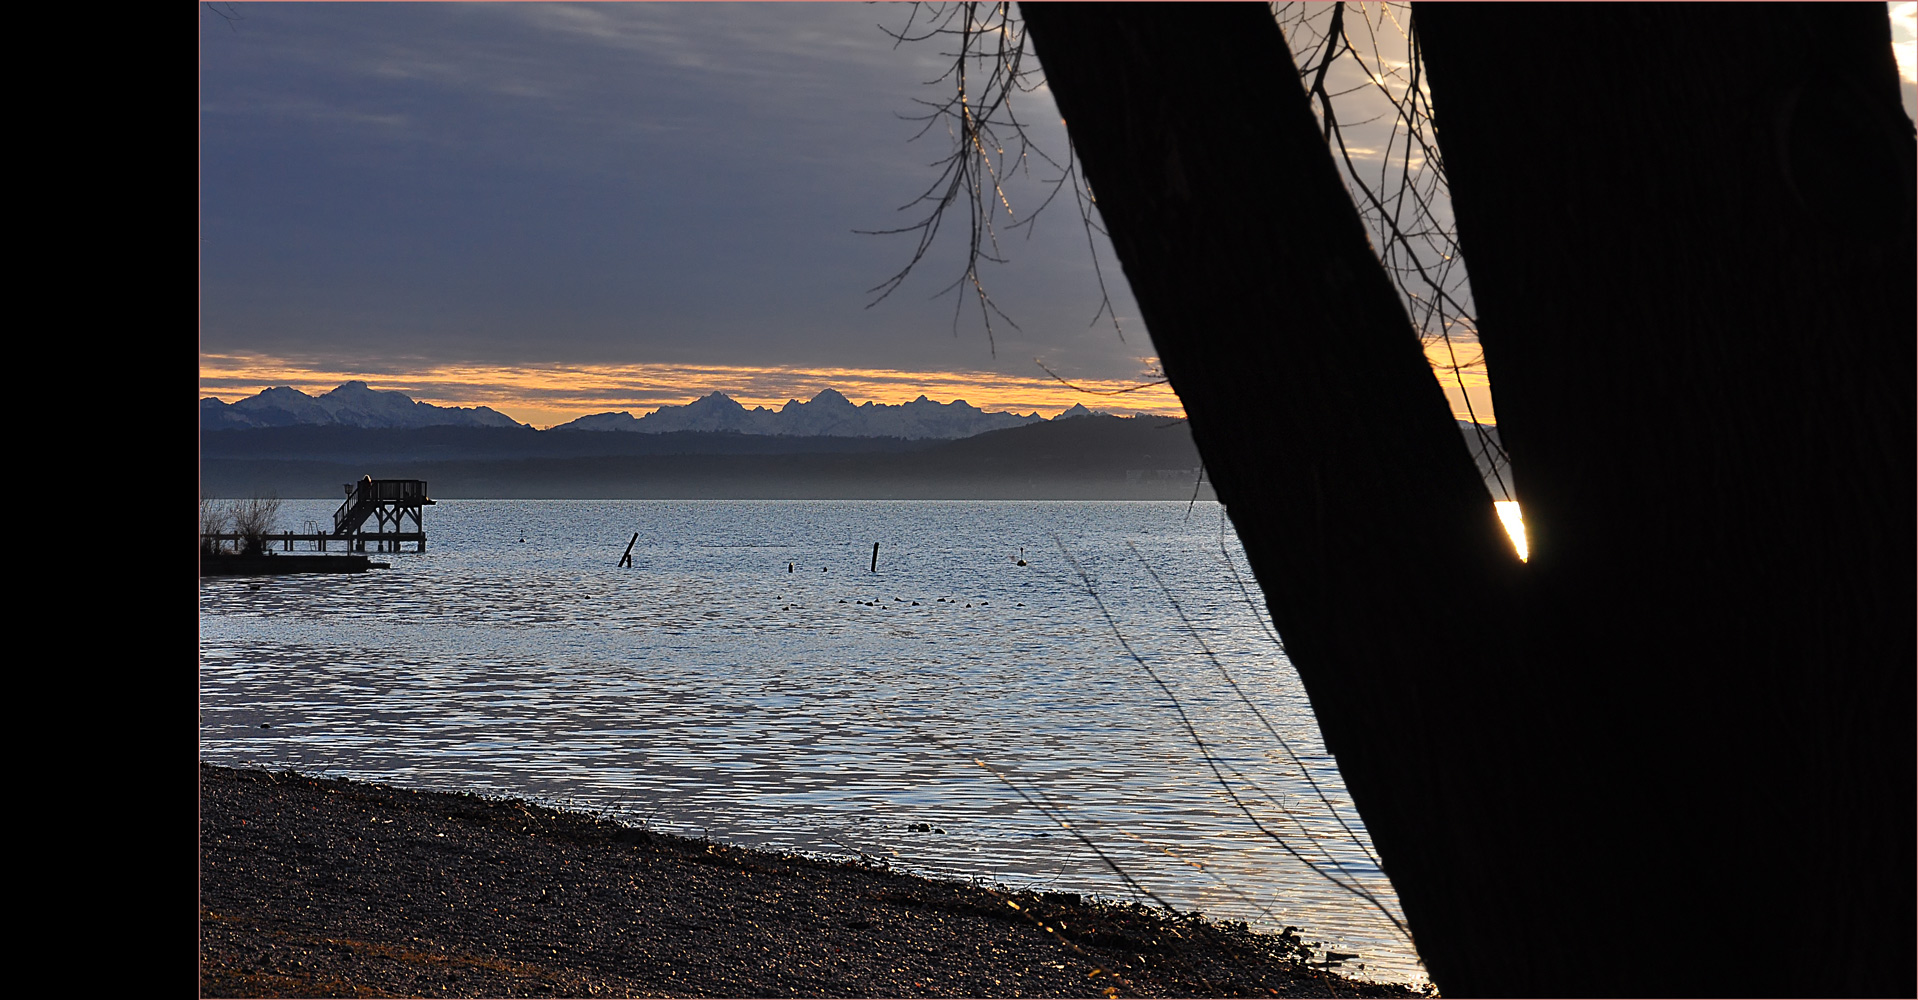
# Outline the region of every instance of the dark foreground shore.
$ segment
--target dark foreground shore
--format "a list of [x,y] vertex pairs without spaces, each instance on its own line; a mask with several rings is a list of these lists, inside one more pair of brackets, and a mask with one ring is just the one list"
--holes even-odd
[[201,766],[200,985],[202,996],[858,996],[1087,997],[1126,996],[1416,996],[1408,987],[1353,982],[1309,963],[1313,955],[1294,938],[1248,933],[1242,926],[1166,916],[1162,911],[899,874],[874,866],[816,861],[652,833],[524,802]]

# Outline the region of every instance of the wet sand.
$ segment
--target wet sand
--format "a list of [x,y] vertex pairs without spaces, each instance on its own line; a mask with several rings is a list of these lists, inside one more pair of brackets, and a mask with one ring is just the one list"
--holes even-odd
[[1323,966],[1295,934],[1270,935],[1141,906],[1096,903],[1076,896],[910,876],[873,864],[821,861],[654,833],[524,802],[201,765],[200,978],[202,996],[829,996],[834,997],[1417,996],[1410,987],[1350,981]]

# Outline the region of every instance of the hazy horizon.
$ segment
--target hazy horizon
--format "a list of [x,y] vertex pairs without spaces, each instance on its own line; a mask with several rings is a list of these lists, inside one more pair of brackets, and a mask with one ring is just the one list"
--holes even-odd
[[[981,404],[979,400],[957,396],[943,400],[923,391],[896,400],[860,398],[834,385],[822,384],[812,391],[775,400],[769,395],[762,401],[744,398],[718,388],[644,409],[630,408],[582,413],[568,420],[542,426],[526,420],[507,410],[488,404],[457,404],[463,409],[485,406],[515,421],[543,431],[585,416],[624,412],[639,419],[665,408],[682,407],[716,393],[727,395],[749,412],[759,407],[774,412],[791,403],[808,403],[827,391],[838,392],[856,407],[871,403],[876,406],[898,406],[923,398],[942,405],[965,403],[989,414],[1008,413],[1020,416],[1037,415],[1046,420],[1054,419],[1078,406],[1097,413],[1119,416],[1146,415],[1184,419],[1182,407],[1173,412],[1104,405],[1101,397],[1076,392],[1065,405],[1049,414],[1045,405],[1021,406],[1015,403],[1003,406]],[[314,398],[357,381],[365,384],[366,379],[350,379],[321,390],[283,382],[254,392],[201,392],[199,399],[215,398],[228,405],[256,396],[270,388],[292,388]],[[1019,398],[1015,388],[986,394]],[[407,395],[415,401],[446,408],[451,406]],[[368,384],[375,391],[404,391],[383,389]]]

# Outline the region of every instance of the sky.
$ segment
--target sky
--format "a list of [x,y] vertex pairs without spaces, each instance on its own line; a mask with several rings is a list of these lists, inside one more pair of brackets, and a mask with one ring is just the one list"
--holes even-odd
[[[861,233],[913,225],[926,210],[908,206],[935,181],[951,140],[939,124],[918,138],[924,101],[944,98],[949,46],[937,40],[894,44],[908,11],[892,4],[205,4],[201,5],[201,393],[232,401],[274,384],[319,393],[352,378],[441,405],[487,405],[541,428],[607,409],[640,413],[719,389],[749,405],[776,405],[832,386],[857,401],[902,402],[918,396],[1049,415],[1077,403],[1115,412],[1180,413],[1178,401],[1157,379],[1151,345],[1107,241],[1088,232],[1064,195],[1024,227],[1002,229],[1001,256],[981,276],[1005,317],[987,333],[974,300],[948,288],[963,274],[964,216],[959,214],[903,284],[881,301],[873,291],[912,259],[912,236]],[[1028,218],[1060,176],[1043,158],[1006,161],[1009,221]],[[1062,159],[1066,138],[1043,87],[1016,105],[1036,147]],[[1914,3],[1891,4],[1910,111]],[[1463,378],[1482,420],[1492,416],[1481,373]],[[1099,262],[1119,327],[1102,315]],[[1380,67],[1393,68],[1389,19],[1376,19],[1387,42]],[[1362,158],[1387,144],[1353,133]],[[1079,386],[1123,395],[1088,395],[1060,383],[1046,369]]]
[[1918,122],[1918,3],[1910,2],[1888,3],[1895,52],[1903,85],[1903,103],[1908,116]]
[[[1105,318],[1085,226],[1063,199],[1002,245],[1009,263],[987,266],[986,287],[1005,314],[988,337],[974,301],[943,290],[963,273],[964,228],[949,229],[903,285],[883,302],[871,291],[911,260],[913,237],[860,234],[916,223],[924,209],[898,211],[933,183],[951,142],[942,127],[915,141],[917,101],[939,97],[940,43],[895,44],[881,27],[904,28],[904,9],[860,4],[240,4],[202,12],[202,393],[231,401],[278,383],[317,393],[354,377],[443,405],[488,405],[540,427],[613,408],[641,412],[720,389],[748,404],[774,405],[833,386],[857,401],[904,402],[918,395],[1049,415],[1079,402],[1118,412],[1181,412],[1163,385],[1107,398],[1077,393],[1050,377],[1037,360],[1073,383],[1113,391],[1156,379],[1152,349],[1107,243],[1097,244],[1120,327]],[[1034,141],[1057,155],[1066,147],[1056,111],[1042,92],[1028,102]],[[1038,204],[1059,172],[1039,161],[1008,189],[1021,217]]]

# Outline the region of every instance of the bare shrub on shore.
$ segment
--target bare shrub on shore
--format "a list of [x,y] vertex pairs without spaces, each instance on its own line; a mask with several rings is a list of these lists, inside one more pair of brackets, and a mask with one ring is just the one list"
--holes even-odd
[[230,518],[228,507],[217,500],[203,494],[200,498],[198,515],[200,548],[203,554],[216,554],[222,549],[222,543],[216,536],[227,533]]
[[258,555],[265,551],[265,538],[278,516],[282,502],[277,496],[255,494],[250,497],[231,501],[226,510],[226,516],[239,540],[240,552],[246,555]]

